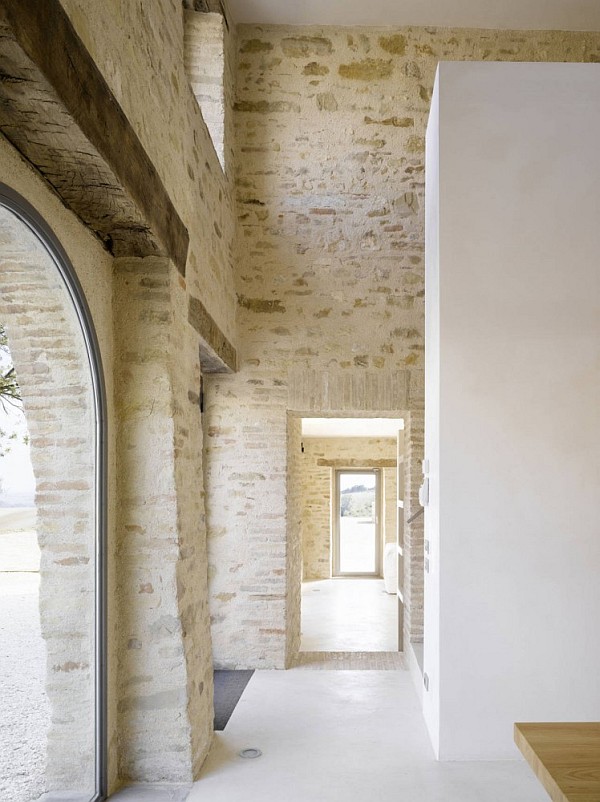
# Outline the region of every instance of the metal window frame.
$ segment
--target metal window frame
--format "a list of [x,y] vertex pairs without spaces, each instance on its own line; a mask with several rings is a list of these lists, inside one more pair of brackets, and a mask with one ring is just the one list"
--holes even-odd
[[[333,497],[331,506],[332,514],[331,539],[332,569],[332,577],[371,577],[382,578],[382,522],[381,518],[382,510],[382,473],[380,468],[334,468],[333,473],[333,479],[332,483]],[[376,530],[375,534],[376,546],[376,567],[374,572],[341,572],[340,567],[340,478],[341,474],[374,474],[376,478],[375,496],[376,500]]]
[[95,635],[95,793],[89,802],[102,802],[107,796],[107,580],[107,414],[106,391],[100,349],[91,313],[78,277],[68,256],[51,227],[39,213],[23,196],[7,185],[0,183],[0,205],[12,213],[34,234],[57,268],[73,304],[85,344],[91,374],[95,419]]

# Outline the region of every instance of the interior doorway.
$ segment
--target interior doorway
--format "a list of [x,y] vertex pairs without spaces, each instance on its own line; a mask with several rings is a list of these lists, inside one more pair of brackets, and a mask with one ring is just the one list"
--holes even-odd
[[300,653],[391,653],[400,650],[397,582],[399,524],[402,520],[398,514],[398,494],[404,494],[403,473],[398,484],[398,460],[404,446],[402,418],[301,418],[301,452],[296,464],[302,560]]
[[379,469],[338,469],[335,471],[332,537],[332,546],[333,562],[332,573],[334,577],[381,577],[381,488],[380,473]]

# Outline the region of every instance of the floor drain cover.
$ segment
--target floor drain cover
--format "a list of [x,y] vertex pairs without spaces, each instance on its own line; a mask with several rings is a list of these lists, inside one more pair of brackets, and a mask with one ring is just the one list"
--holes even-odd
[[262,751],[257,748],[246,748],[238,753],[240,757],[248,759],[254,759],[259,757],[262,755]]

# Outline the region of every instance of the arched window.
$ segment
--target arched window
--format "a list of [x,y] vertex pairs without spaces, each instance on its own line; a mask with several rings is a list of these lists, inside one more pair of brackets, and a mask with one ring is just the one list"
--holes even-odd
[[10,439],[10,430],[19,414],[27,424],[28,446],[22,444],[21,429],[10,445],[22,455],[28,450],[35,483],[28,508],[27,492],[18,493],[18,467],[10,472],[10,453],[0,457],[0,475],[4,475],[0,514],[0,638],[6,645],[0,660],[0,708],[11,737],[0,736],[0,797],[22,802],[38,799],[101,800],[105,795],[106,692],[105,605],[106,416],[102,365],[91,316],[74,268],[50,227],[20,195],[0,184],[0,324],[4,331],[4,368],[10,364],[17,387],[17,405],[0,407],[0,427]]

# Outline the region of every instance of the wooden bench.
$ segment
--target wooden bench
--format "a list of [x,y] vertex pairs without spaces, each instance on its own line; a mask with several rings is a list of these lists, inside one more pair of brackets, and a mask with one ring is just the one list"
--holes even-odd
[[600,723],[515,723],[514,734],[515,742],[553,802],[600,802]]

